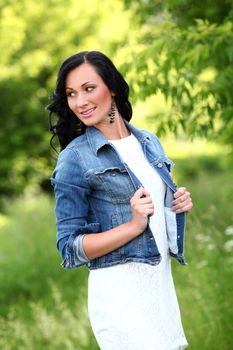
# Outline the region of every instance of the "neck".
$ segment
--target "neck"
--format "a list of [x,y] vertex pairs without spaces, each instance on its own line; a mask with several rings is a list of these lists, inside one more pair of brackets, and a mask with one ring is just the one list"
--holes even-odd
[[108,140],[114,140],[124,138],[130,135],[130,131],[127,128],[122,117],[118,114],[115,119],[114,123],[111,123],[103,124],[100,126],[96,125],[96,126],[103,134]]

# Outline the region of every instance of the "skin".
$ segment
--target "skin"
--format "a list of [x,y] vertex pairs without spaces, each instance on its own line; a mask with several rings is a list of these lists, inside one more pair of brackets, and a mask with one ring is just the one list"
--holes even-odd
[[[110,91],[93,66],[87,63],[84,63],[68,73],[66,80],[66,88],[67,100],[69,107],[82,122],[87,126],[94,126],[100,130],[106,138],[110,140],[123,138],[129,136],[130,132],[126,127],[122,117],[116,109],[115,122],[110,124],[108,115],[114,98],[114,92]],[[110,230],[96,234],[89,234],[84,236],[83,241],[83,247],[86,254],[89,259],[93,259],[104,255],[120,247],[142,233],[145,229],[147,225],[147,215],[154,215],[154,206],[150,194],[145,188],[141,187],[135,193],[130,202],[132,215],[132,219],[128,222],[120,225]],[[188,212],[192,209],[192,201],[189,193],[185,187],[180,187],[174,195],[174,198],[172,210],[177,213]]]
[[[66,88],[67,100],[69,107],[86,126],[94,126],[102,132],[107,139],[118,139],[126,137],[130,134],[124,123],[122,118],[116,110],[115,122],[110,125],[108,114],[111,108],[112,101],[115,94],[109,90],[101,78],[90,64],[84,63],[68,73],[66,80]],[[83,113],[93,108],[95,108],[94,112],[89,116],[85,117]]]

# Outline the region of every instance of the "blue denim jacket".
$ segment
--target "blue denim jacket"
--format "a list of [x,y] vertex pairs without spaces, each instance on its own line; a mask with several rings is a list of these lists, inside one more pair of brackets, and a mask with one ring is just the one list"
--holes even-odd
[[[162,260],[149,225],[144,232],[123,246],[101,257],[85,262],[78,261],[76,257],[74,243],[78,235],[106,231],[131,220],[131,211],[130,200],[138,188],[142,186],[140,182],[120,157],[114,147],[96,127],[87,127],[85,134],[74,139],[59,155],[57,165],[52,175],[51,180],[55,192],[56,202],[55,212],[57,223],[57,246],[63,260],[61,265],[65,268],[74,268],[86,264],[91,270],[132,261],[156,265]],[[165,209],[166,226],[170,255],[176,258],[181,264],[185,264],[184,251],[184,239],[185,217],[184,213],[177,214],[171,211],[173,197],[176,187],[170,175],[170,168],[174,165],[166,156],[158,138],[150,132],[138,129],[126,122],[127,128],[133,133],[140,143],[147,159],[151,165],[158,173],[166,184]]]

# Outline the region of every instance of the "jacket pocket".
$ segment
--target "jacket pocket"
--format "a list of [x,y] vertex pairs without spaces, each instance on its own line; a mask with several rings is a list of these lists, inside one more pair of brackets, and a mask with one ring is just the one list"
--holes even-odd
[[113,203],[128,203],[133,195],[135,191],[131,180],[129,175],[127,171],[124,167],[118,168],[120,167],[111,167],[100,170],[96,171],[95,172],[96,179],[104,192],[105,190],[111,197]]

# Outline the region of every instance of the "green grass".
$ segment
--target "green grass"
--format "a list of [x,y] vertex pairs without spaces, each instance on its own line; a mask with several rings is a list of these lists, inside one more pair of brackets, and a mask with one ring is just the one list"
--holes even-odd
[[[3,205],[4,211],[0,217],[0,348],[6,350],[67,350],[94,350],[98,348],[90,327],[87,314],[87,268],[69,271],[60,268],[60,259],[55,247],[55,226],[53,210],[53,199],[40,194],[36,196],[25,196],[12,202],[6,201]],[[175,177],[179,185],[186,185],[192,193],[194,208],[192,214],[188,215],[186,235],[186,257],[189,265],[184,267],[173,261],[173,273],[181,309],[183,323],[190,346],[189,350],[229,350],[232,344],[233,320],[232,308],[233,296],[232,271],[233,229],[232,200],[233,196],[232,175],[222,164],[218,156],[176,159]]]
[[[186,255],[189,265],[183,269],[173,263],[175,282],[182,312],[184,327],[192,350],[201,349],[206,350],[213,349],[230,350],[232,345],[233,315],[232,309],[233,293],[232,273],[233,261],[232,253],[233,247],[233,213],[232,209],[233,183],[233,175],[220,166],[220,159],[209,158],[205,163],[203,157],[199,157],[188,163],[180,160],[175,163],[180,170],[180,183],[185,183],[192,193],[194,208],[192,214],[188,215],[187,221],[186,244]],[[201,170],[197,171],[198,165]],[[186,180],[181,182],[182,177]]]
[[12,203],[6,203],[4,215],[0,215],[0,240],[1,244],[0,263],[0,349],[8,350],[25,349],[31,350],[58,349],[98,349],[89,324],[86,305],[87,275],[87,270],[83,268],[78,270],[64,271],[60,266],[60,259],[55,247],[55,226],[53,209],[54,203],[48,196],[36,196],[19,198]]

